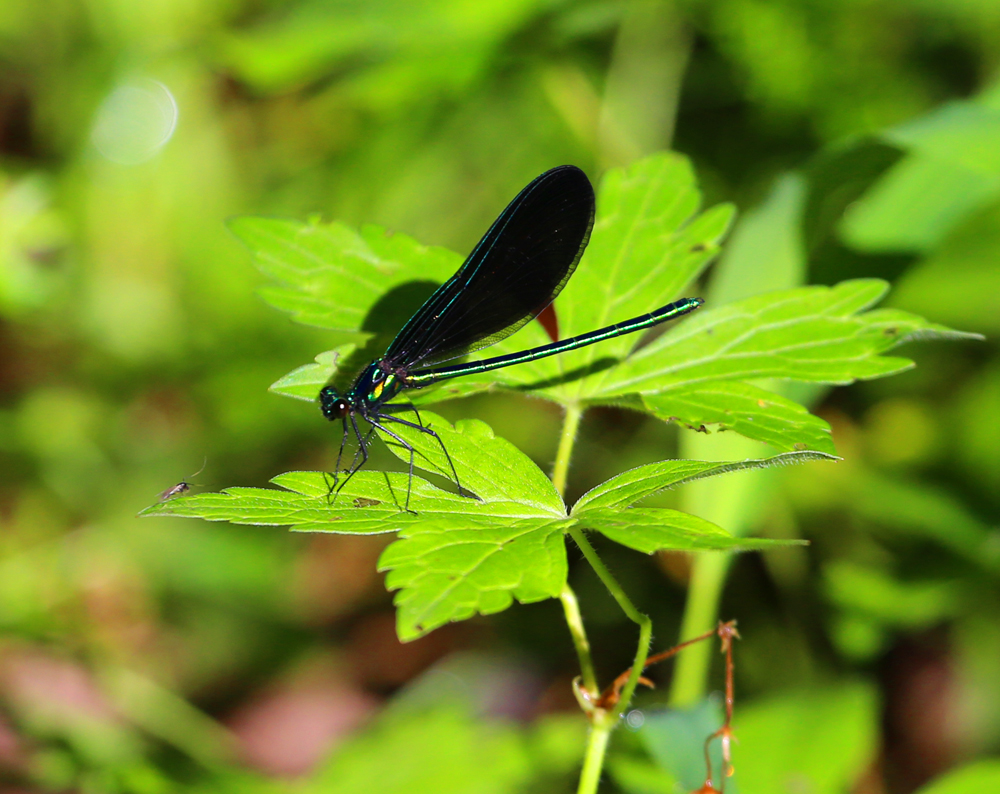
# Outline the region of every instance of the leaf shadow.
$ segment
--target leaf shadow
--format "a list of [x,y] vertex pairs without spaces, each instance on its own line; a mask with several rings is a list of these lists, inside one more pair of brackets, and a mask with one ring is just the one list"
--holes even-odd
[[613,357],[603,357],[595,360],[586,365],[574,369],[553,377],[515,386],[510,387],[512,391],[532,391],[540,389],[550,388],[572,382],[602,371],[606,370],[619,364],[621,359]]
[[441,284],[428,280],[417,280],[398,285],[384,293],[370,308],[359,330],[368,334],[367,341],[349,354],[338,367],[334,384],[341,392],[347,389],[361,370],[372,361],[380,357],[408,320]]

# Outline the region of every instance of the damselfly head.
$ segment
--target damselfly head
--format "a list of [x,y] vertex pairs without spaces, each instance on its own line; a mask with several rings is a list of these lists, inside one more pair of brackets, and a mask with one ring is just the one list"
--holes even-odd
[[324,416],[331,421],[346,417],[350,410],[350,404],[342,397],[333,386],[326,386],[319,392],[319,400],[321,409]]

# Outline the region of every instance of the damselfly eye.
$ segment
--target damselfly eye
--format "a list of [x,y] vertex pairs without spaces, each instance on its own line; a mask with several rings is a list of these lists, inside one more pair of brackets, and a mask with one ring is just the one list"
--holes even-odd
[[350,405],[348,401],[338,395],[336,390],[332,386],[327,386],[320,391],[319,398],[321,410],[324,416],[331,421],[337,419],[347,416],[350,411]]

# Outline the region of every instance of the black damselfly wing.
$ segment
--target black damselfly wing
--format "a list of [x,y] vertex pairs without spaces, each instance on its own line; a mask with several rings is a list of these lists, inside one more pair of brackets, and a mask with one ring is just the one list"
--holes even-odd
[[[594,193],[587,177],[575,166],[562,166],[543,173],[520,192],[496,220],[456,274],[435,291],[404,326],[383,355],[360,372],[347,392],[341,394],[331,383],[320,390],[319,401],[324,417],[343,421],[343,434],[331,493],[339,492],[368,459],[368,440],[377,428],[409,452],[409,474],[412,481],[416,449],[385,425],[392,423],[408,426],[435,438],[447,459],[459,493],[467,493],[459,483],[457,471],[440,437],[430,426],[424,426],[416,412],[416,423],[397,417],[395,409],[415,406],[389,402],[405,390],[423,388],[440,380],[489,371],[547,357],[626,334],[638,332],[691,312],[704,302],[699,298],[685,298],[640,316],[539,347],[444,367],[437,365],[505,339],[543,311],[560,292],[575,269],[587,244],[594,221]],[[351,430],[360,446],[343,481],[339,482],[341,458]],[[368,422],[372,429],[363,436],[357,418]],[[403,510],[408,510],[411,490],[409,486]]]
[[463,264],[459,271],[432,294],[410,319],[389,346],[382,360],[391,369],[409,370],[433,366],[499,342],[525,325],[554,300],[574,271],[589,240],[594,218],[595,199],[592,187],[586,175],[575,166],[555,167],[536,178],[510,202]]

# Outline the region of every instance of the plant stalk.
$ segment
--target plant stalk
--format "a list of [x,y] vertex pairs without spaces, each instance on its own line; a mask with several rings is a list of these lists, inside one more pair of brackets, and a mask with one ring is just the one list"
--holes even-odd
[[[596,794],[611,733],[617,725],[620,717],[628,707],[646,663],[651,639],[652,623],[649,617],[639,612],[600,558],[582,530],[572,526],[568,532],[600,579],[630,620],[639,625],[639,640],[630,676],[614,709],[597,708],[589,713],[591,725],[577,794]],[[584,690],[588,696],[596,698],[600,693],[588,641],[575,594],[567,583],[560,594],[566,619],[579,658]],[[567,407],[552,477],[553,484],[561,496],[565,494],[569,465],[583,411],[579,405],[573,404]]]
[[593,715],[585,756],[578,789],[578,794],[596,794],[599,784],[607,748],[612,730],[617,720],[608,712],[599,708]]
[[579,547],[590,565],[629,619],[640,627],[639,641],[630,676],[623,690],[614,716],[615,720],[627,709],[646,663],[651,639],[652,625],[651,619],[636,608],[617,581],[604,564],[580,528],[572,527],[568,532]]
[[[694,559],[680,635],[681,641],[691,638],[712,630],[716,623],[719,602],[731,558],[731,554],[719,553],[698,554]],[[672,681],[669,702],[670,707],[681,708],[691,706],[704,698],[706,693],[712,647],[709,643],[694,645],[678,657]]]
[[560,496],[565,496],[569,465],[571,458],[583,411],[582,407],[575,403],[567,406],[552,476],[552,482]]
[[559,597],[563,605],[565,617],[579,660],[583,687],[589,695],[596,697],[600,692],[592,659],[590,645],[585,630],[577,599],[574,592],[567,583],[563,587]]

